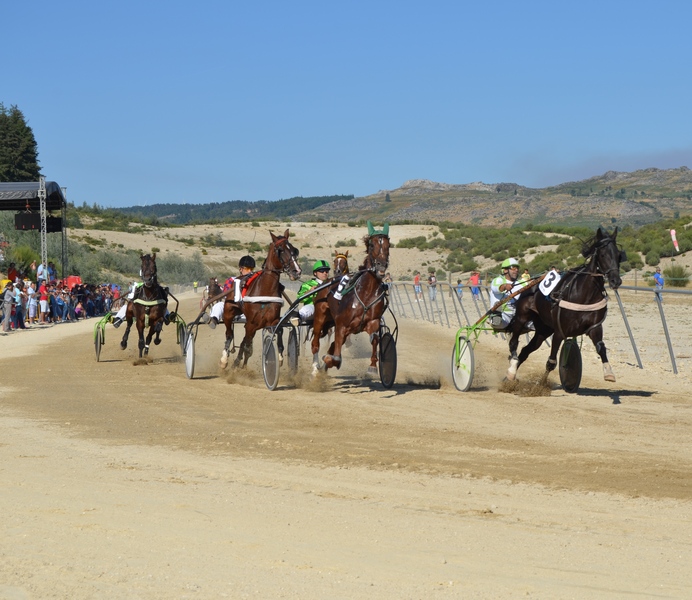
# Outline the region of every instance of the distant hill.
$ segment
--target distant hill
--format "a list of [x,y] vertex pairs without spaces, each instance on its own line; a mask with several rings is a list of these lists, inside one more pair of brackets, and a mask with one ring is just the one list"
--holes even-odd
[[400,222],[437,222],[446,221],[496,227],[522,226],[530,223],[595,226],[600,224],[641,225],[657,221],[661,218],[692,214],[692,171],[686,167],[667,170],[649,169],[626,173],[609,171],[603,175],[577,182],[571,182],[552,187],[536,189],[513,183],[486,184],[481,182],[466,184],[450,184],[421,180],[411,180],[394,190],[382,190],[373,195],[325,204],[308,213],[296,214],[296,220],[321,218],[343,222],[365,218],[381,221]]
[[386,220],[393,223],[448,221],[495,227],[505,227],[546,224],[595,226],[601,224],[642,225],[666,218],[692,214],[692,171],[686,167],[664,170],[652,168],[629,173],[612,171],[582,181],[565,183],[548,188],[530,188],[514,183],[492,183],[449,184],[422,180],[409,180],[397,189],[385,190],[363,197],[348,195],[253,202],[237,201],[206,204],[165,204],[119,209],[129,214],[155,218],[179,224],[220,221],[274,219],[348,222],[368,219],[379,222]]
[[296,213],[309,212],[325,204],[353,199],[354,195],[336,195],[334,196],[308,197],[297,197],[275,201],[259,201],[253,202],[241,200],[200,204],[154,204],[146,206],[136,206],[117,209],[121,212],[140,218],[154,218],[176,224],[204,223],[230,221],[247,221],[265,219],[285,219],[293,217]]

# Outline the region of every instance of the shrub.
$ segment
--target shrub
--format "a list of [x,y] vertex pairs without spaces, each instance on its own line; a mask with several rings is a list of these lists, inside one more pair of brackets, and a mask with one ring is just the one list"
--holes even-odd
[[660,262],[660,254],[654,250],[650,250],[646,255],[645,259],[647,265],[652,266],[657,266]]
[[672,265],[663,270],[665,284],[671,287],[686,287],[690,279],[690,274],[684,266],[678,265]]

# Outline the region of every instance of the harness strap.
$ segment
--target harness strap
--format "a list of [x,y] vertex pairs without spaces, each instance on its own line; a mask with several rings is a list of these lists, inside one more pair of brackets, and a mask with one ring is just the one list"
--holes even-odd
[[247,296],[247,295],[243,298],[243,302],[248,303],[277,303],[283,305],[284,303],[284,299],[280,297],[264,296]]
[[166,304],[166,301],[164,299],[150,300],[145,300],[140,298],[136,298],[133,300],[133,304],[134,303],[150,307],[160,304]]
[[596,303],[588,305],[580,304],[573,303],[565,300],[558,300],[559,306],[568,310],[584,312],[599,310],[607,306],[607,297],[604,297],[602,300]]

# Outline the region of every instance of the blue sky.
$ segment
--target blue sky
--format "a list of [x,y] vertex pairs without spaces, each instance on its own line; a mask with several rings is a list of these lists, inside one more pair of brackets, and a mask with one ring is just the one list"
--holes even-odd
[[35,134],[43,174],[67,188],[68,201],[106,206],[260,200],[339,194],[367,195],[418,178],[447,183],[512,182],[537,188],[614,171],[692,166],[691,2],[591,1],[368,1],[130,1],[37,1],[3,3],[1,15],[4,55],[0,78],[0,103],[19,106]]

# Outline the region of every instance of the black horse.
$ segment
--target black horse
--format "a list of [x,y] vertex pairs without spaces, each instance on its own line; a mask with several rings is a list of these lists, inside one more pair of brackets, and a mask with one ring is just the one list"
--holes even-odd
[[[507,380],[514,380],[519,367],[549,336],[553,335],[550,356],[546,364],[546,377],[557,366],[557,355],[562,342],[566,339],[586,334],[590,337],[603,364],[604,380],[614,382],[615,378],[608,361],[602,326],[607,314],[607,294],[605,288],[605,279],[614,291],[623,283],[619,274],[620,263],[626,259],[625,252],[619,250],[616,242],[617,226],[611,235],[599,227],[595,236],[583,244],[582,254],[587,260],[584,265],[564,272],[555,286],[550,284],[559,277],[555,271],[549,272],[540,284],[522,294],[516,304],[516,313],[507,330],[512,333],[509,344],[510,354],[510,364],[507,374]],[[517,349],[520,335],[525,332],[528,322],[533,322],[536,333],[517,356]]]
[[[139,350],[139,358],[148,355],[150,343],[155,334],[154,344],[157,345],[161,343],[160,335],[164,324],[167,324],[166,315],[168,296],[166,289],[159,285],[157,277],[156,253],[141,255],[141,273],[143,285],[136,290],[133,299],[129,300],[126,315],[127,326],[120,344],[123,350],[127,348],[128,337],[134,320],[135,321],[139,336],[138,346]],[[145,341],[144,332],[147,327],[149,330]]]

